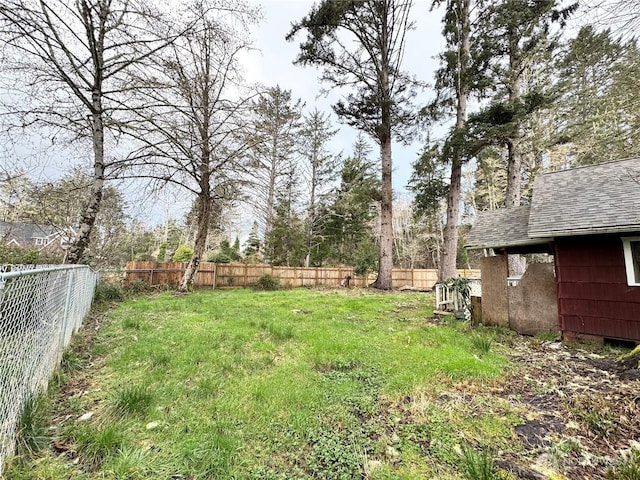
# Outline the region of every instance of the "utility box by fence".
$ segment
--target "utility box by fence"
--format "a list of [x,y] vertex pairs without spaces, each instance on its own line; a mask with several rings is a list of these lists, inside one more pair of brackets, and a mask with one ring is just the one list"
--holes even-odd
[[46,387],[52,374],[62,358],[62,352],[69,343],[73,334],[80,326],[91,306],[98,275],[87,266],[58,265],[46,267],[34,266],[0,266],[0,478],[5,459],[14,452],[16,427],[26,401]]
[[[354,274],[351,267],[297,267],[275,266],[264,264],[245,264],[235,263],[221,264],[202,262],[194,280],[194,287],[222,288],[245,287],[255,285],[258,279],[265,274],[278,278],[283,286],[288,288],[326,286],[339,286],[341,280],[347,276],[352,276],[350,286],[366,287],[375,281],[376,275],[360,276]],[[128,262],[124,280],[129,284],[139,280],[154,285],[178,285],[186,267],[187,263]],[[432,290],[437,281],[437,269],[392,269],[392,288],[408,287],[420,290]],[[479,277],[480,270],[458,270],[458,275],[466,277]]]

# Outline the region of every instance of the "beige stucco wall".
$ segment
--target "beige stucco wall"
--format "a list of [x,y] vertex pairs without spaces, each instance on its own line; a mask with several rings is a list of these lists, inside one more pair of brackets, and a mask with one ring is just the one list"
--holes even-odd
[[542,332],[559,330],[556,288],[554,265],[550,263],[538,263],[529,265],[517,286],[508,287],[509,313],[509,327],[522,334],[532,335]]
[[481,271],[482,281],[481,285],[482,303],[482,322],[486,325],[490,325],[509,326],[509,309],[507,291],[508,264],[506,254],[497,256],[485,257],[481,259]]

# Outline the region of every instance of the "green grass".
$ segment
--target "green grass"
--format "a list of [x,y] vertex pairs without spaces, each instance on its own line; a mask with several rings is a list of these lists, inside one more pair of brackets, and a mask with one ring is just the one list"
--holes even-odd
[[209,479],[374,479],[461,478],[459,450],[469,439],[485,438],[498,448],[509,448],[517,418],[506,405],[493,407],[491,415],[478,414],[469,398],[435,402],[440,395],[463,382],[486,383],[501,375],[506,365],[496,342],[480,347],[468,323],[452,321],[439,327],[428,321],[432,314],[432,296],[414,293],[379,294],[367,291],[329,291],[300,289],[291,291],[257,292],[249,290],[206,291],[179,296],[170,293],[127,301],[113,311],[91,354],[100,360],[90,377],[93,384],[86,394],[61,401],[59,409],[72,402],[74,411],[95,411],[89,422],[68,421],[56,430],[58,442],[68,446],[67,455],[48,454],[32,463],[15,462],[10,478],[55,478],[55,472],[65,472],[65,478],[100,479],[155,479],[178,478]]

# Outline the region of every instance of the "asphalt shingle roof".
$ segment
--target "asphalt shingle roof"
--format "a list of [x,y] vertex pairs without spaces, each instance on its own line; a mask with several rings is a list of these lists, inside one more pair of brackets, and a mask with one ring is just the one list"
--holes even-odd
[[631,231],[640,229],[640,159],[635,158],[576,168],[539,175],[534,182],[528,233],[529,237],[548,237]]
[[541,174],[534,181],[531,205],[508,208],[479,213],[467,239],[467,248],[499,248],[547,243],[554,237],[607,233],[640,232],[640,158],[635,158]]
[[51,235],[59,233],[60,229],[52,226],[33,224],[4,222],[0,220],[0,241],[8,242],[14,239],[19,245],[24,246],[32,245],[35,238],[46,238]]
[[472,248],[495,248],[533,244],[538,242],[530,239],[527,232],[530,213],[530,206],[517,206],[478,213],[475,224],[467,237],[467,247]]

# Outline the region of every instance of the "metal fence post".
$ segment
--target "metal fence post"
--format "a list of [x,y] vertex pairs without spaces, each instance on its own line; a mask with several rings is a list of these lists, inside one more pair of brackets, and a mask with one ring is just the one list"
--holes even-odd
[[69,278],[67,286],[66,296],[62,323],[61,344],[60,350],[62,351],[64,349],[66,341],[66,331],[70,312],[71,296],[73,288],[74,270],[69,270]]

